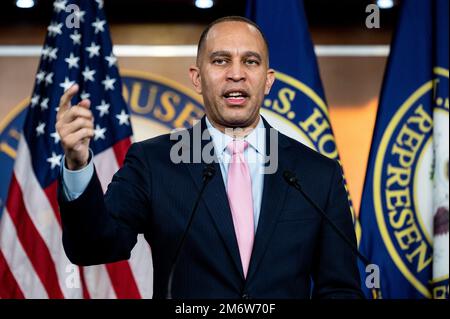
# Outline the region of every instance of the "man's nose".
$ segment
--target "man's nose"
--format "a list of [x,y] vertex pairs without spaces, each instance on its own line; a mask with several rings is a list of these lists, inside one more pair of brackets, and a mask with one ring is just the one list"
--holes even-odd
[[245,80],[246,76],[245,75],[245,71],[243,65],[240,63],[233,63],[229,69],[228,72],[227,77],[228,79],[236,82],[240,81]]

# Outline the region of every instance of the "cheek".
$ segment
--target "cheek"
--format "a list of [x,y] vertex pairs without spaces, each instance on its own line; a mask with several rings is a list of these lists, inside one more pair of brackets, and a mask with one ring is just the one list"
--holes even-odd
[[208,79],[202,82],[203,93],[211,98],[212,97],[215,95],[217,95],[217,93],[219,90],[217,82],[211,79]]
[[264,97],[268,91],[268,86],[266,81],[261,80],[260,85],[258,87],[256,92],[255,93],[257,98],[259,99]]
[[220,84],[221,78],[221,74],[218,72],[210,71],[206,70],[203,75],[202,78],[202,83],[207,86],[211,88],[212,88]]
[[266,92],[269,86],[269,82],[265,73],[263,74],[259,74],[253,77],[251,83],[252,83],[255,90],[255,94],[259,95],[259,93],[263,93]]

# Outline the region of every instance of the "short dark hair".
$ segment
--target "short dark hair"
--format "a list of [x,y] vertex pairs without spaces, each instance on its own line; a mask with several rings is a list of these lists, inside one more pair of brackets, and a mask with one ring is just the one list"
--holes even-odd
[[254,22],[247,18],[240,16],[226,16],[215,20],[212,22],[205,28],[200,37],[197,48],[197,64],[198,66],[199,58],[200,54],[203,49],[205,40],[211,28],[215,25],[224,22],[243,22],[248,24],[254,27],[258,30],[262,37],[266,48],[267,54],[268,57],[269,55],[269,46],[267,40],[259,26]]

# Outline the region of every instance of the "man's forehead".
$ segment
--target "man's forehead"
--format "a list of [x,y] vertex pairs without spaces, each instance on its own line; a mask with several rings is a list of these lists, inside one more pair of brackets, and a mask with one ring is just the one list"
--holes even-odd
[[207,35],[205,41],[206,45],[216,42],[215,40],[226,38],[230,39],[239,40],[247,40],[251,37],[254,42],[264,45],[264,41],[259,31],[253,26],[247,23],[240,21],[224,21],[212,26]]
[[208,33],[208,36],[215,32],[223,31],[225,29],[237,29],[248,30],[248,32],[251,32],[255,34],[255,35],[259,35],[259,33],[257,29],[252,25],[243,21],[222,21],[212,26]]

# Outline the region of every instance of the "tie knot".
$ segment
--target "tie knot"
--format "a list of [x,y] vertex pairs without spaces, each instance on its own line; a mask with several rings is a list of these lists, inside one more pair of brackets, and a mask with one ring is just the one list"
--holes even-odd
[[230,154],[242,154],[244,151],[248,146],[248,142],[244,140],[232,140],[227,146],[227,148]]

